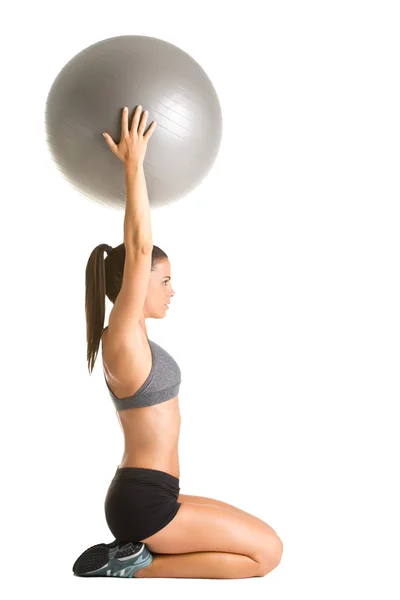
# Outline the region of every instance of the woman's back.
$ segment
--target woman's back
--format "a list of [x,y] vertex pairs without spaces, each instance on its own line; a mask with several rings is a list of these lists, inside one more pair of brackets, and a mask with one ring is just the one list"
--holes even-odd
[[180,382],[180,369],[172,357],[162,348],[148,339],[140,325],[132,341],[132,346],[126,349],[122,358],[110,339],[107,328],[103,331],[102,342],[102,353],[104,373],[109,392],[115,404],[125,441],[124,453],[120,467],[142,467],[163,470],[179,479],[179,469],[178,446],[181,420],[179,408],[178,393]]

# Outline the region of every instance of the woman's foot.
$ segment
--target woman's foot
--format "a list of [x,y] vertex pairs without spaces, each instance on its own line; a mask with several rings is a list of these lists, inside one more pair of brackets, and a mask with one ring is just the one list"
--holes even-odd
[[109,544],[102,543],[91,547],[84,551],[75,562],[72,569],[75,575],[82,576],[97,576],[134,577],[134,573],[139,570],[150,565],[154,557],[143,542],[136,543],[130,542],[119,542],[115,541]]

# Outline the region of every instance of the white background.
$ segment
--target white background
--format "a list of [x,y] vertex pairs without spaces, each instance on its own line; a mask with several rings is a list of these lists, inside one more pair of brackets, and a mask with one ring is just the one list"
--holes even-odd
[[[140,2],[21,3],[3,9],[2,56],[2,214],[2,400],[2,586],[9,588],[7,597],[76,598],[145,595],[183,598],[197,590],[211,598],[247,594],[256,599],[399,598],[398,436],[400,300],[399,271],[399,24],[395,2],[379,1],[165,2]],[[91,250],[100,243],[122,244],[123,214],[89,202],[64,181],[48,157],[44,132],[44,111],[47,92],[61,68],[78,52],[101,39],[125,34],[157,36],[182,48],[201,64],[211,79],[220,98],[224,122],[221,150],[211,173],[194,192],[168,208],[152,211],[153,241],[170,256],[175,295],[164,320],[147,320],[148,336],[169,351],[179,363],[183,378],[180,394],[182,425],[180,442],[181,492],[220,499],[261,517],[277,531],[285,544],[281,565],[265,578],[231,580],[147,579],[135,580],[85,579],[72,576],[72,563],[87,546],[112,539],[102,510],[108,485],[123,454],[123,439],[98,358],[92,377],[87,372],[84,303],[84,272]]]

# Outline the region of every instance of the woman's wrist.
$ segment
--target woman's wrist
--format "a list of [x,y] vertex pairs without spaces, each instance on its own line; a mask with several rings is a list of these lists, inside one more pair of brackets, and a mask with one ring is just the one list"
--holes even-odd
[[131,161],[125,162],[125,174],[127,175],[134,174],[140,170],[143,169],[143,162],[135,160],[136,161]]

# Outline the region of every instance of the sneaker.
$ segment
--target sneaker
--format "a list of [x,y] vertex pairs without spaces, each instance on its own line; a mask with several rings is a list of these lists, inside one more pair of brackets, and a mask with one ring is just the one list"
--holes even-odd
[[75,562],[72,569],[74,574],[79,576],[122,577],[133,577],[135,572],[151,564],[153,560],[153,555],[148,549],[144,543],[120,542],[115,541],[109,544],[102,543],[91,547],[84,551]]

